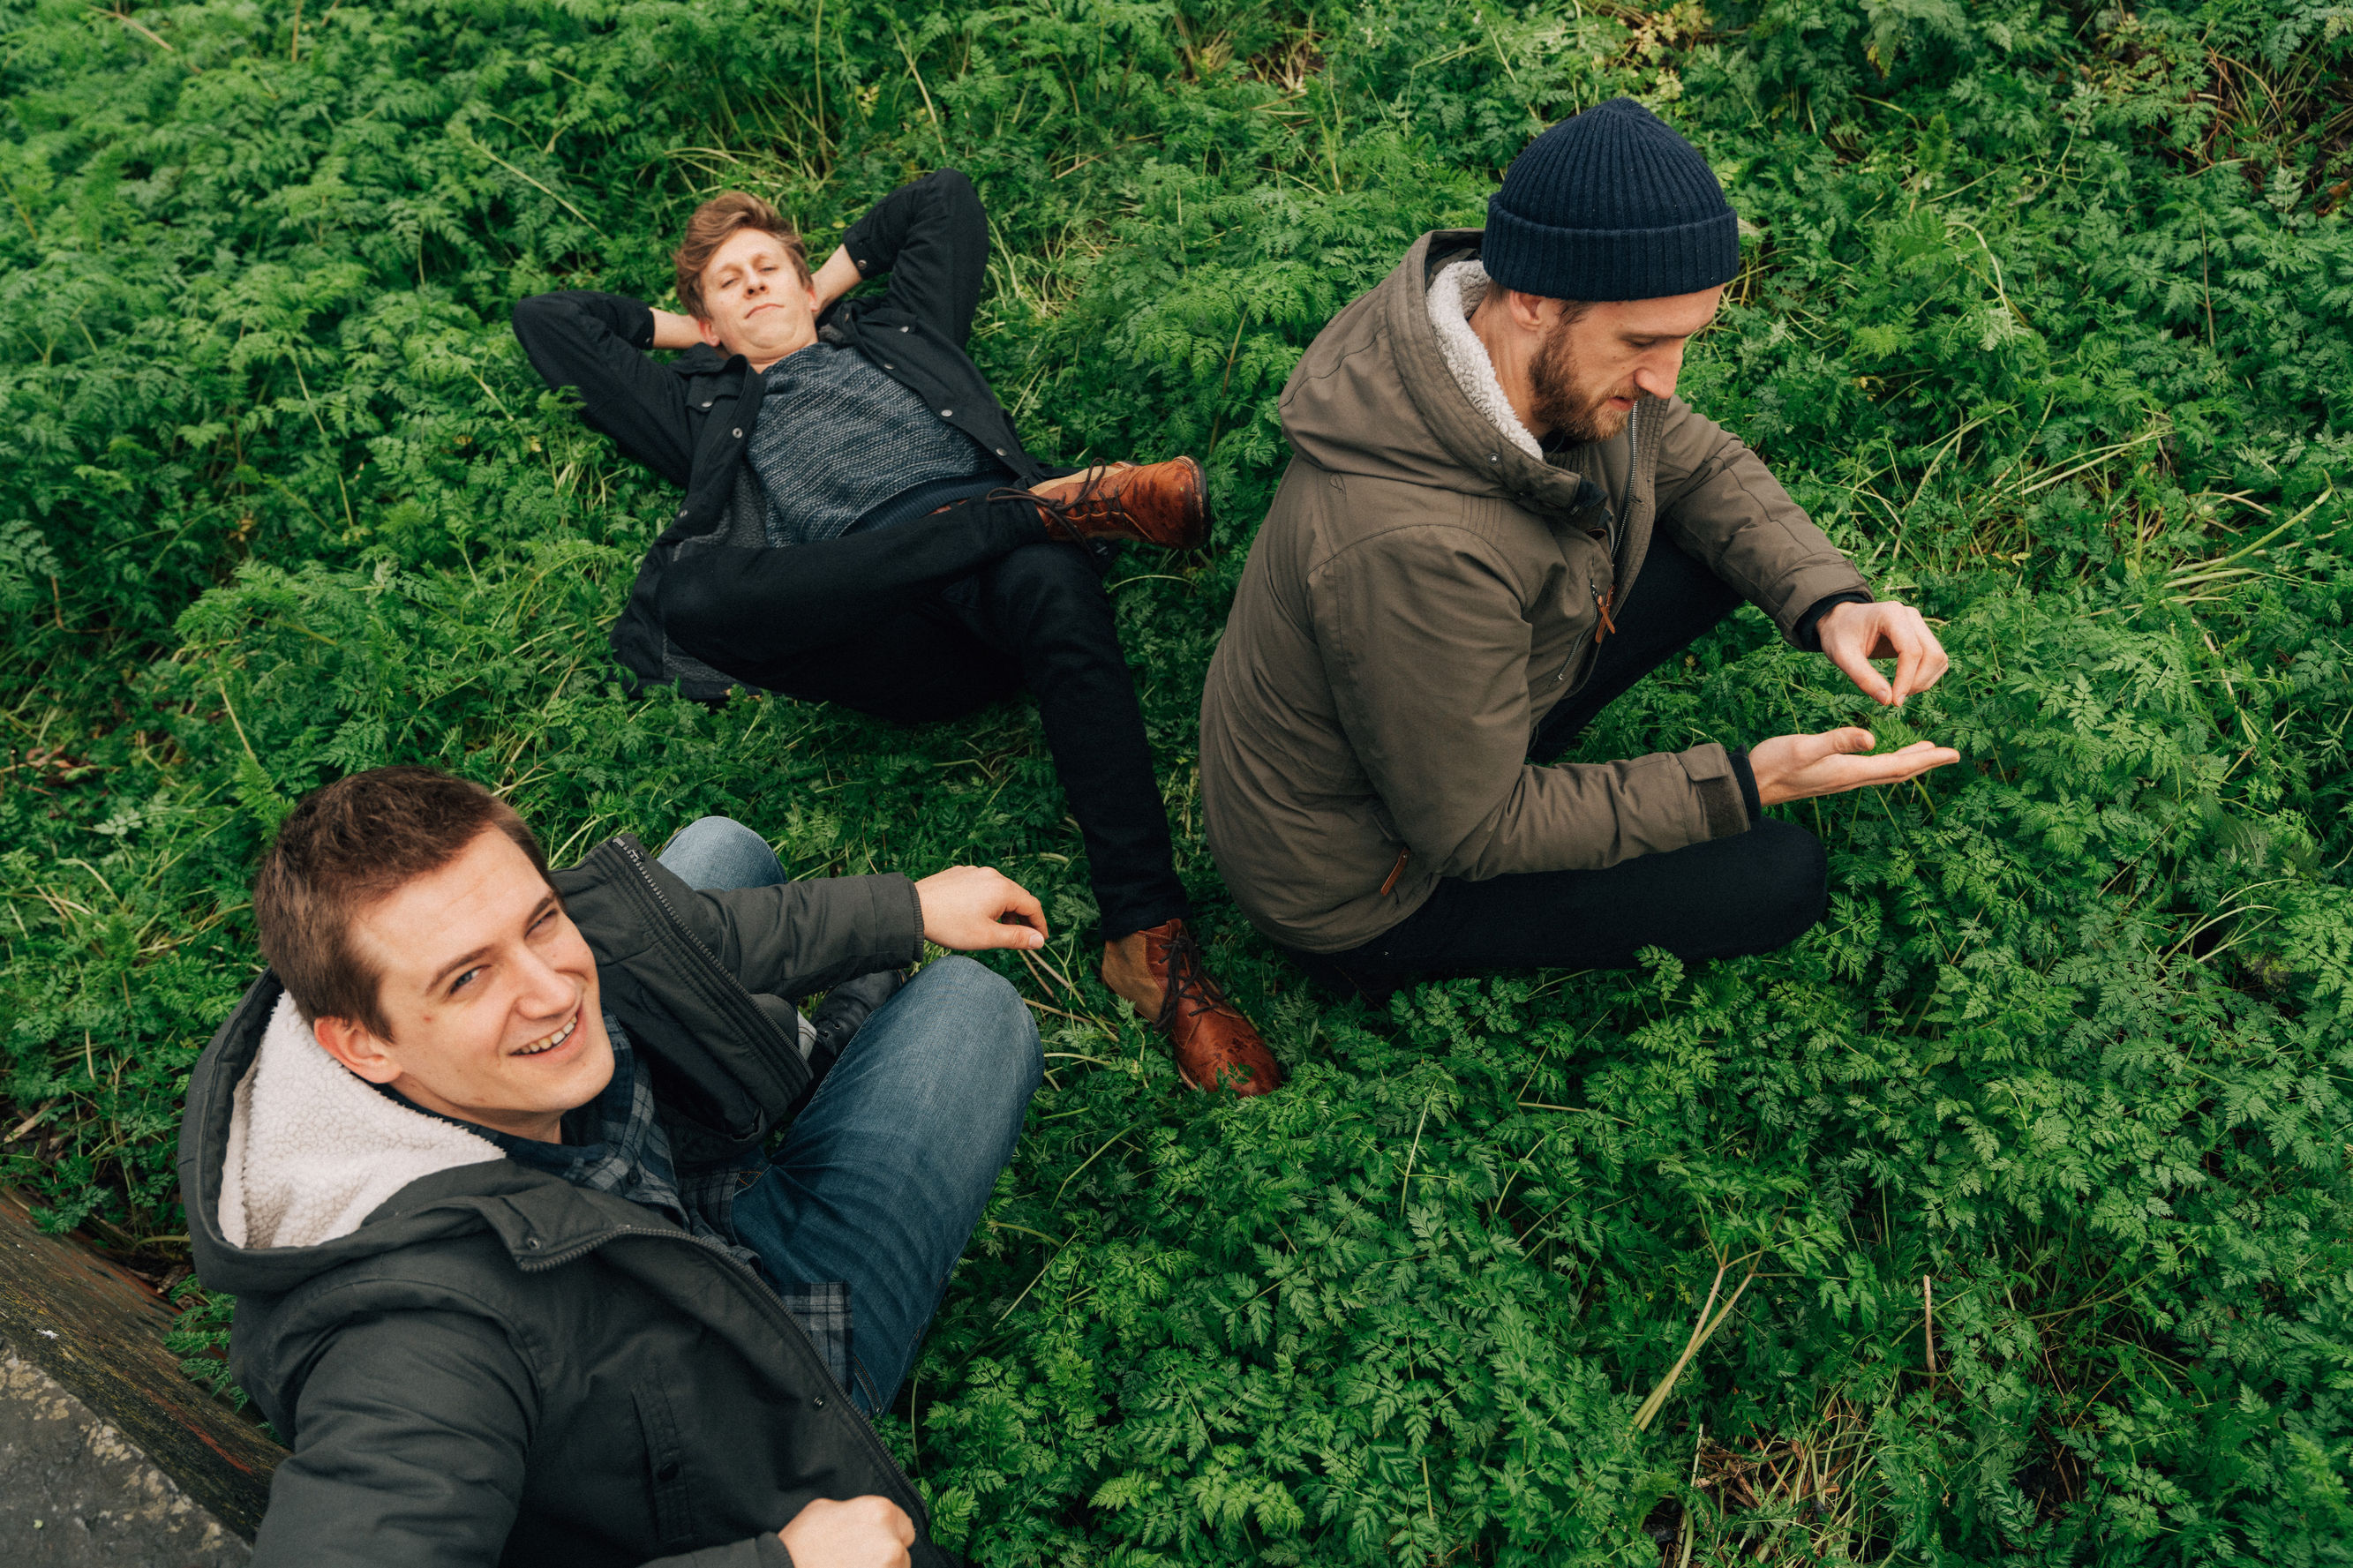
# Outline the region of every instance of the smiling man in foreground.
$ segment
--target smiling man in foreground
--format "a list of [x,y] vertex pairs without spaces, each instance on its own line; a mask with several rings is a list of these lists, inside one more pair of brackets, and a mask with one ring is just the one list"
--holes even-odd
[[[1700,153],[1647,110],[1622,98],[1552,128],[1514,160],[1482,231],[1433,232],[1317,338],[1284,388],[1280,412],[1295,455],[1252,552],[1204,692],[1201,768],[1205,826],[1219,869],[1249,916],[1326,984],[1379,994],[1413,977],[1538,966],[1623,967],[1650,944],[1694,960],[1771,951],[1819,920],[1827,896],[1823,847],[1806,830],[1763,815],[1775,804],[1915,776],[1958,755],[1926,742],[1878,757],[1864,729],[1768,738],[1742,752],[1713,742],[1615,763],[1554,763],[1599,709],[1745,601],[1759,605],[1795,646],[1821,651],[1874,700],[1895,704],[1936,681],[1947,658],[1917,612],[1873,595],[1746,446],[1672,396],[1685,343],[1712,320],[1738,265],[1736,219]],[[1892,683],[1870,661],[1896,659]]]
[[[789,882],[759,837],[722,817],[691,824],[658,859],[624,835],[554,874],[519,816],[478,785],[423,768],[385,768],[326,785],[290,816],[256,879],[254,913],[269,963],[192,1074],[179,1163],[195,1260],[206,1289],[236,1294],[231,1371],[293,1450],[277,1471],[253,1561],[263,1565],[878,1568],[957,1561],[928,1542],[924,1506],[868,1426],[906,1375],[943,1288],[1014,1145],[1043,1063],[1029,1013],[1009,984],[969,959],[943,958],[897,984],[927,939],[950,948],[1039,947],[1046,931],[1036,900],[986,868]],[[786,998],[831,988],[826,1005],[806,1021]]]

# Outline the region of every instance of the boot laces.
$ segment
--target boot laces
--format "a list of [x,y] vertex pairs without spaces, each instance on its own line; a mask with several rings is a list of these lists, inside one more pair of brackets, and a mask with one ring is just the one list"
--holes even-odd
[[1161,1007],[1154,1024],[1165,1029],[1177,1018],[1181,1005],[1190,1003],[1185,1016],[1196,1016],[1227,1005],[1220,987],[1207,973],[1200,945],[1187,924],[1179,923],[1176,931],[1166,942],[1167,977]]
[[989,492],[988,500],[1014,500],[1035,504],[1046,517],[1050,527],[1058,527],[1074,540],[1082,538],[1078,524],[1108,521],[1121,510],[1121,498],[1109,483],[1114,470],[1107,466],[1087,476],[1076,491],[1066,496],[1051,497],[1025,489],[1006,489]]

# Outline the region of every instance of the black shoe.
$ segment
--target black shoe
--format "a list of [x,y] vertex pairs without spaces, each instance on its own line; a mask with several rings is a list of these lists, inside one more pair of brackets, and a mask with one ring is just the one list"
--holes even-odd
[[909,979],[908,972],[885,970],[860,975],[836,985],[827,995],[811,1018],[816,1036],[808,1058],[812,1089],[823,1078],[872,1014],[890,999]]

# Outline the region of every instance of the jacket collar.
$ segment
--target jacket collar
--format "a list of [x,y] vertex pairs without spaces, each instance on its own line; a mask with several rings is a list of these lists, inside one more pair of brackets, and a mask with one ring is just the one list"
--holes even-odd
[[1510,441],[1462,391],[1447,363],[1428,308],[1429,281],[1441,266],[1478,255],[1482,230],[1433,231],[1418,238],[1402,263],[1379,288],[1387,334],[1400,381],[1419,415],[1454,461],[1469,472],[1492,474],[1498,488],[1526,510],[1559,516],[1584,510],[1604,500],[1598,488],[1574,471],[1535,458]]

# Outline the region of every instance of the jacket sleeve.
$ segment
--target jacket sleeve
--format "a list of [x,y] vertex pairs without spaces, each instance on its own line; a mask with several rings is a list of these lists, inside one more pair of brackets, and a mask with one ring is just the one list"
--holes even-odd
[[1537,766],[1525,762],[1532,721],[1526,679],[1531,637],[1508,567],[1472,532],[1431,524],[1394,530],[1356,544],[1326,563],[1311,582],[1314,633],[1342,728],[1398,835],[1423,870],[1473,880],[1518,872],[1596,868],[1744,831],[1748,819],[1728,756],[1717,743],[1608,763]]
[[1870,599],[1868,584],[1744,443],[1679,400],[1671,397],[1655,472],[1658,525],[1676,544],[1773,618],[1784,637],[1801,647],[1812,628],[1808,614],[1837,595]]
[[985,279],[988,244],[986,211],[969,180],[960,172],[945,168],[892,192],[846,232],[842,243],[864,279],[890,275],[892,282],[884,305],[912,314],[960,347],[967,340]]
[[530,297],[519,301],[512,311],[512,327],[533,367],[552,387],[577,387],[587,423],[614,439],[623,452],[681,488],[688,484],[692,464],[693,436],[683,380],[672,370],[649,359],[654,322],[652,310],[640,301],[608,293],[574,289]]
[[[531,1370],[501,1331],[482,1319],[459,1312],[406,1311],[360,1319],[343,1330],[313,1362],[297,1405],[297,1447],[277,1470],[251,1562],[261,1568],[491,1568],[501,1560],[523,1494],[525,1460],[539,1415]],[[769,1534],[697,1552],[649,1560],[643,1568],[790,1568],[791,1556],[777,1536]]]
[[395,1568],[497,1563],[523,1492],[524,1461],[537,1417],[537,1394],[530,1371],[502,1333],[483,1320],[457,1312],[407,1311],[361,1319],[342,1330],[313,1361],[296,1405],[295,1450],[277,1469],[252,1560],[257,1568]]
[[923,942],[921,904],[911,879],[896,874],[812,879],[762,888],[692,891],[657,862],[649,867],[693,932],[748,992],[790,997],[823,990],[854,975],[905,966],[920,957]]

